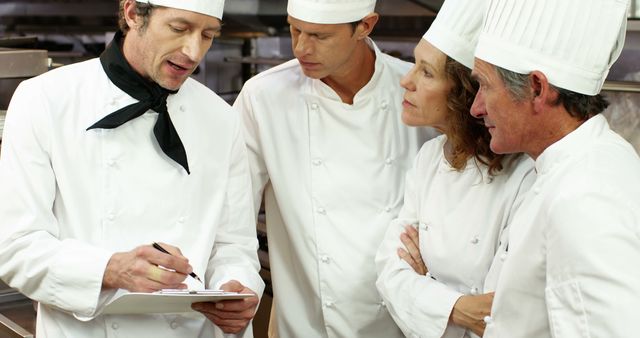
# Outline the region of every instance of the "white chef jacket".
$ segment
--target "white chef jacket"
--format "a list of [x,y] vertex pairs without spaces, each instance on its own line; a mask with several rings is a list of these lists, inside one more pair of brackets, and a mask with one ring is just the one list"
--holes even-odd
[[612,131],[603,115],[597,115],[587,121],[577,129],[549,147],[538,157],[535,164],[538,178],[514,219],[510,233],[509,250],[498,283],[491,316],[484,337],[516,338],[520,337],[557,338],[600,337],[604,338],[636,336],[639,319],[640,287],[640,173],[640,159],[630,144]]
[[419,147],[427,137],[425,129],[406,127],[401,120],[402,89],[399,85],[400,78],[411,68],[410,64],[381,53],[369,39],[376,56],[375,71],[371,80],[357,94],[352,105],[345,104],[333,90],[321,81],[305,77],[296,59],[257,75],[246,83],[234,105],[243,114],[253,185],[255,206],[259,206],[264,189],[271,276],[273,281],[275,320],[271,322],[271,329],[280,337],[379,337],[388,338],[402,336],[375,288],[374,255],[390,220],[394,218],[402,205],[403,193],[403,177]]
[[[474,158],[469,159],[465,168],[461,172],[454,169],[445,158],[443,150],[447,137],[443,135],[424,144],[415,160],[414,166],[406,175],[405,203],[397,219],[393,220],[376,255],[376,265],[378,273],[377,286],[391,314],[407,337],[457,338],[477,336],[461,327],[448,323],[454,304],[464,294],[476,295],[493,291],[493,285],[484,282],[500,243],[500,235],[507,227],[524,194],[535,180],[532,160],[526,156],[520,156],[509,166],[494,176],[488,175],[488,166],[476,163]],[[399,237],[407,224],[417,225],[419,233],[419,245],[421,254],[429,271],[426,276],[418,274],[403,260],[398,257],[397,248],[405,248]]]
[[[20,84],[9,106],[4,133],[0,169],[0,277],[11,286],[40,303],[37,321],[37,335],[44,337],[212,337],[215,326],[201,314],[181,315],[99,315],[104,302],[110,299],[115,291],[101,291],[103,274],[111,254],[156,241],[178,246],[209,288],[216,288],[234,278],[261,295],[264,285],[258,273],[257,245],[246,153],[238,116],[222,99],[194,80],[188,79],[178,93],[168,97],[168,110],[187,152],[191,175],[162,152],[152,132],[158,115],[151,111],[115,129],[85,130],[91,125],[113,111],[137,101],[118,88],[106,77],[98,58],[54,70]],[[80,321],[75,318],[96,316],[92,321]]]

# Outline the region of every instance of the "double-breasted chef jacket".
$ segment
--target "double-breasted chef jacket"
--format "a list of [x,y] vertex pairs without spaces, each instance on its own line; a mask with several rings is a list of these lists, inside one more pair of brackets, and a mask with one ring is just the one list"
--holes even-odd
[[631,337],[637,336],[640,277],[640,159],[631,145],[611,130],[604,116],[596,114],[577,129],[547,148],[536,160],[535,165],[538,177],[514,218],[509,235],[509,249],[498,281],[491,316],[487,321],[485,337],[495,338],[596,337]]
[[411,64],[381,53],[373,42],[368,40],[376,56],[374,77],[355,95],[352,105],[343,103],[337,94],[320,80],[304,76],[296,59],[263,72],[247,82],[234,105],[243,116],[251,170],[255,207],[259,206],[264,191],[269,252],[274,294],[274,317],[271,322],[271,331],[279,337],[401,337],[402,333],[394,323],[375,288],[374,254],[390,221],[397,215],[403,200],[404,175],[420,146],[429,136],[427,129],[406,127],[401,120],[401,106],[403,91],[399,84],[401,77],[410,69]]
[[9,106],[4,133],[0,169],[0,277],[10,285],[38,302],[37,333],[39,337],[209,337],[222,332],[200,313],[153,315],[99,315],[102,308],[115,292],[101,290],[104,270],[112,254],[156,241],[178,246],[208,288],[219,288],[222,283],[234,279],[261,295],[264,285],[258,273],[257,245],[246,153],[239,118],[223,100],[195,80],[188,79],[176,94],[168,97],[168,111],[186,149],[191,175],[164,154],[155,140],[153,128],[158,116],[151,111],[115,129],[85,129],[108,114],[137,101],[116,87],[106,76],[98,58],[60,68],[20,83]]
[[[493,291],[495,287],[495,277],[501,265],[499,257],[493,264],[495,255],[500,256],[507,247],[505,233],[522,199],[535,180],[533,162],[527,155],[521,155],[515,159],[504,159],[504,169],[493,175],[489,175],[487,166],[476,162],[476,158],[470,158],[463,170],[459,171],[452,167],[445,157],[443,151],[447,138],[443,135],[424,144],[415,160],[414,167],[407,173],[404,205],[397,219],[393,220],[377,253],[376,262],[378,273],[377,286],[390,312],[407,337],[436,338],[444,337],[449,338],[478,337],[469,330],[450,323],[449,319],[455,302],[463,295],[477,295]],[[407,225],[416,226],[419,234],[420,253],[429,271],[426,276],[418,274],[403,260],[398,257],[397,248],[405,248],[399,237]]]

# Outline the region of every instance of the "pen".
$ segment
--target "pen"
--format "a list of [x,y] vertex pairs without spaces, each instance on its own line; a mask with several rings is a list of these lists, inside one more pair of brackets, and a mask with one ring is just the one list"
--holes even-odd
[[[155,241],[152,245],[154,248],[164,253],[171,255],[170,253],[157,243]],[[193,272],[192,272],[188,275],[190,276],[197,280],[201,283],[203,283],[201,279]]]

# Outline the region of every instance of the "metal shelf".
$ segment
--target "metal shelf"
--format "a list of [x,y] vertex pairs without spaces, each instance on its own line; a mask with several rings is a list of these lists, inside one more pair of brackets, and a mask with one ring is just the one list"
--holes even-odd
[[39,75],[47,71],[48,67],[48,55],[46,50],[32,50],[10,49],[4,49],[0,48],[0,64],[4,66],[0,71],[0,79],[7,78],[26,78]]
[[640,93],[640,82],[617,81],[605,81],[602,89],[603,91],[624,92],[629,92]]

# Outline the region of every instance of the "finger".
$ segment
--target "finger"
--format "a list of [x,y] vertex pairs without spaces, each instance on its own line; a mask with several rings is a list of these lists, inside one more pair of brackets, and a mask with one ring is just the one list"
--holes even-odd
[[419,247],[419,234],[416,228],[412,226],[409,225],[405,227],[406,231],[405,232],[410,238],[413,242],[414,242],[415,246]]
[[419,248],[416,245],[406,233],[402,233],[401,236],[401,241],[407,250],[409,254],[413,257],[413,259],[417,262],[422,260]]
[[162,289],[168,289],[166,288],[175,289],[186,288],[185,284],[168,285],[164,284],[142,277],[135,277],[133,285],[128,291],[137,292],[154,292],[158,291]]
[[180,249],[177,247],[162,242],[158,242],[158,244],[172,255],[175,257],[183,258],[187,260],[188,260],[182,253]]
[[231,292],[239,292],[239,293],[245,290],[245,289],[250,291],[250,293],[255,293],[249,289],[246,289],[241,283],[236,280],[230,280],[230,281],[222,285],[221,285],[220,289],[224,291]]
[[215,308],[219,310],[223,310],[229,312],[242,312],[247,310],[251,310],[255,308],[259,302],[258,297],[250,297],[245,299],[237,300],[229,300],[216,302]]
[[230,320],[221,318],[213,314],[202,312],[205,317],[212,322],[222,330],[226,333],[235,333],[239,332],[247,326],[250,320]]
[[218,326],[224,333],[229,334],[236,334],[240,332],[244,329],[244,327],[240,328],[236,327],[222,326]]
[[413,259],[413,257],[403,249],[399,248],[397,251],[398,256],[402,259],[409,264],[414,271],[419,272],[418,269],[419,267]]
[[222,326],[243,327],[249,322],[252,317],[251,316],[247,317],[229,317],[227,313],[214,313],[209,312],[203,313],[212,321],[218,325]]
[[147,272],[145,275],[146,278],[152,281],[156,282],[160,284],[165,288],[174,288],[170,286],[180,285],[186,279],[187,275],[172,271],[156,266],[152,264],[148,264]]
[[149,245],[141,246],[135,249],[134,250],[137,258],[147,261],[152,264],[162,266],[180,273],[187,275],[193,271],[186,258],[181,256],[179,257],[164,253],[156,249]]

